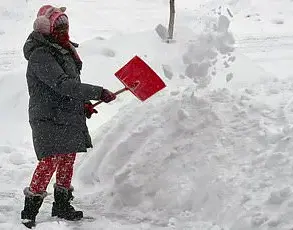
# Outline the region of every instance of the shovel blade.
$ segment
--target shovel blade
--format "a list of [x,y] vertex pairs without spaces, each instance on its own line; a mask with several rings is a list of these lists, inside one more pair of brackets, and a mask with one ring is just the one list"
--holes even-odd
[[162,80],[142,59],[137,56],[135,56],[125,65],[119,70],[114,75],[123,83],[125,87],[133,93],[139,100],[144,101],[165,87],[166,87],[165,83]]

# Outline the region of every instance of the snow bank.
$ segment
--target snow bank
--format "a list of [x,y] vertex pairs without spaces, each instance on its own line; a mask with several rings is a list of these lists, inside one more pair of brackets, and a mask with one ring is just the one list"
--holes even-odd
[[[198,226],[194,221],[203,220],[223,226],[231,221],[241,209],[241,193],[237,178],[242,175],[239,165],[233,162],[267,148],[267,140],[262,131],[259,121],[263,116],[261,112],[267,106],[260,103],[255,107],[248,108],[252,103],[253,93],[245,88],[250,82],[258,82],[269,78],[266,74],[243,56],[235,52],[233,36],[229,32],[229,19],[221,15],[217,18],[211,18],[205,31],[198,35],[185,28],[177,30],[176,44],[163,44],[157,36],[149,32],[128,39],[116,38],[109,40],[108,46],[117,51],[115,44],[123,47],[116,53],[122,63],[116,63],[117,67],[134,54],[140,55],[164,78],[168,87],[143,104],[134,99],[125,105],[111,121],[95,131],[95,148],[89,155],[84,155],[77,170],[80,186],[89,189],[85,199],[89,206],[96,206],[96,211],[102,214],[126,218],[133,222],[148,221],[159,226],[174,226],[181,230],[190,220],[193,226]],[[94,41],[89,41],[83,48],[90,47]],[[140,45],[145,44],[147,39],[149,47]],[[252,71],[244,73],[243,68]],[[96,52],[104,54],[99,48]],[[211,229],[213,225],[205,229]]]
[[245,109],[240,96],[233,95],[226,89],[211,92],[203,96],[195,96],[191,87],[182,92],[171,91],[169,96],[160,94],[157,100],[143,104],[133,103],[123,110],[108,124],[98,133],[95,142],[96,151],[84,162],[79,170],[80,178],[83,184],[92,186],[100,181],[102,185],[113,181],[107,191],[106,212],[117,212],[131,215],[139,219],[149,219],[161,224],[168,224],[168,218],[175,217],[183,220],[196,219],[220,222],[230,210],[224,209],[238,191],[233,181],[237,173],[233,161],[235,157],[241,158],[255,150],[265,148],[266,141],[259,131],[260,114],[250,117]]

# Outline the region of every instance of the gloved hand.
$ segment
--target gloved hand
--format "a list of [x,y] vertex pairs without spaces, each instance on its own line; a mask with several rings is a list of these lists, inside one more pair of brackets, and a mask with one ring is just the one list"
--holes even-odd
[[100,100],[106,103],[108,103],[116,99],[116,95],[107,89],[103,89]]
[[88,102],[84,104],[84,110],[85,116],[89,119],[91,118],[92,114],[97,113],[99,112],[95,109],[94,110],[94,105],[93,107],[92,103]]

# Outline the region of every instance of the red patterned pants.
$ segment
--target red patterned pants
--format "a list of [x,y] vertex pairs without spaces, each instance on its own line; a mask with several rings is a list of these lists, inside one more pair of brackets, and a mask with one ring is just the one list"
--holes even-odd
[[45,192],[54,172],[56,171],[56,185],[70,189],[71,181],[73,173],[73,167],[76,156],[76,153],[71,153],[69,154],[58,154],[51,156],[43,158],[38,164],[34,172],[30,186],[30,191],[34,193],[40,193]]

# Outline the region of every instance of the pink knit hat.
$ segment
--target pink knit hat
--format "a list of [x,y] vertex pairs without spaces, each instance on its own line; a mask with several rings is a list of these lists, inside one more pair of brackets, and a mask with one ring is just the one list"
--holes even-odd
[[39,32],[46,35],[52,33],[54,28],[61,25],[69,25],[68,18],[66,14],[64,13],[67,7],[63,7],[57,8],[50,5],[43,5],[39,10],[37,15],[37,19],[34,22],[34,26],[33,24],[34,31]]

